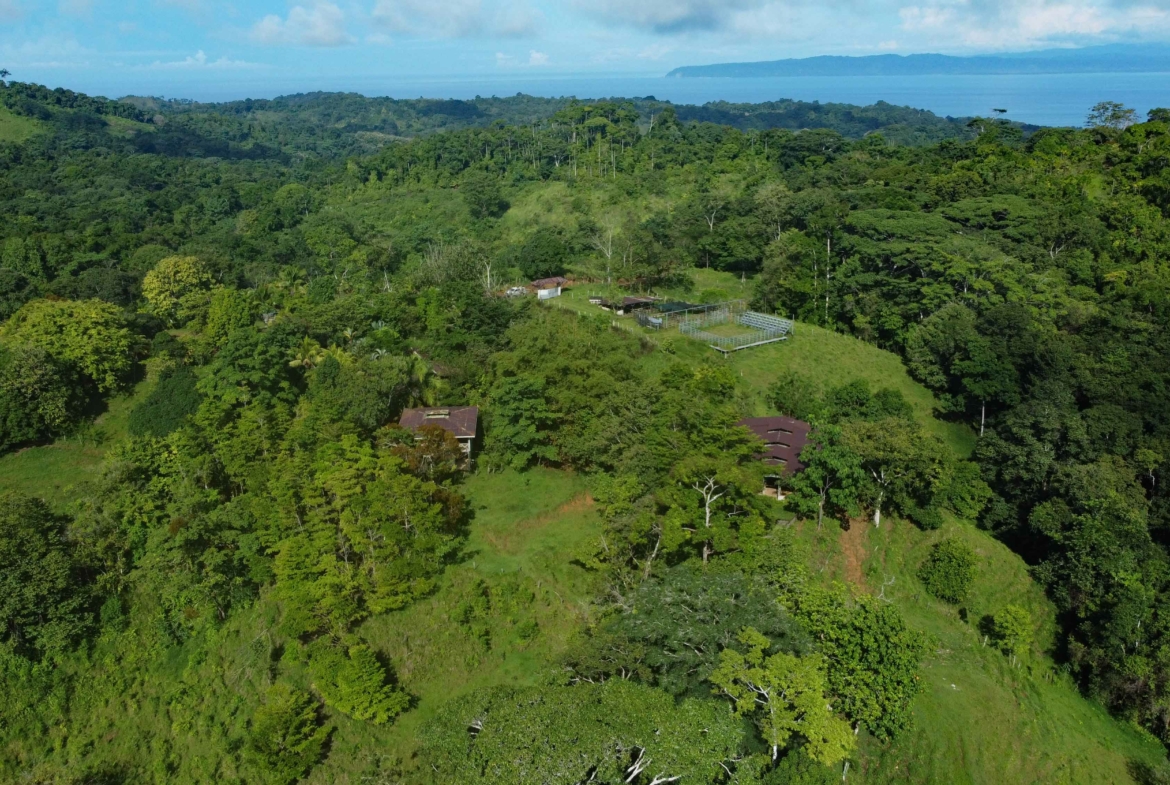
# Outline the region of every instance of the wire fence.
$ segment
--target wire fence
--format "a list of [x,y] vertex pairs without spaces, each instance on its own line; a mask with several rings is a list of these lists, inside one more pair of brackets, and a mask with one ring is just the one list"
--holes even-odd
[[[751,311],[736,313],[731,307],[722,309],[684,320],[679,323],[679,329],[682,334],[708,344],[712,348],[722,352],[728,352],[788,339],[793,329],[793,321]],[[726,336],[717,335],[703,329],[723,324],[737,324],[749,329],[738,335]]]

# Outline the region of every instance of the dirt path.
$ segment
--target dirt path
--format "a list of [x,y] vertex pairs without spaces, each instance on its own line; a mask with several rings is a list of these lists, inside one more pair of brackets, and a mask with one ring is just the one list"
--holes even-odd
[[848,529],[843,529],[840,536],[840,542],[842,550],[844,575],[849,584],[868,591],[863,570],[863,565],[868,555],[865,546],[870,525],[869,521],[863,518],[850,520]]

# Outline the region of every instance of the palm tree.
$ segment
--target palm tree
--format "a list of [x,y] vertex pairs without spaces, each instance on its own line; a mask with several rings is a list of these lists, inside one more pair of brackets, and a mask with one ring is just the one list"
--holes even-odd
[[406,358],[407,364],[406,397],[409,406],[433,406],[437,404],[445,387],[444,381],[436,375],[424,359],[415,352]]
[[285,293],[290,296],[295,296],[306,293],[306,285],[304,279],[304,271],[298,268],[289,266],[281,269],[277,280],[272,283],[272,287]]
[[327,353],[316,340],[306,337],[297,348],[293,350],[293,358],[289,363],[289,367],[298,367],[307,371],[319,365],[325,358]]
[[324,350],[322,361],[326,355],[333,357],[340,365],[345,366],[349,365],[354,361],[354,357],[343,347],[338,346],[335,344],[331,344],[328,348]]

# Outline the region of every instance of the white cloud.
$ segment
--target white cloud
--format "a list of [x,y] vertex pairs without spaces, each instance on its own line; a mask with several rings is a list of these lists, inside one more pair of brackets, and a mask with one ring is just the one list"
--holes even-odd
[[503,37],[518,38],[530,37],[536,35],[542,23],[544,18],[540,11],[536,10],[525,4],[509,4],[496,10],[491,30],[495,35]]
[[260,64],[237,60],[232,60],[226,56],[222,56],[216,60],[209,60],[203,50],[199,50],[195,55],[189,56],[182,60],[165,62],[157,61],[146,67],[153,69],[203,70],[207,69],[214,70],[234,70],[260,68],[265,67]]
[[483,30],[482,8],[479,0],[448,0],[440,5],[432,0],[378,0],[373,9],[371,16],[376,23],[394,32],[416,35],[433,35],[441,37],[462,37],[477,34]]
[[1147,34],[1170,29],[1170,17],[1165,9],[1154,5],[1141,5],[1123,0],[986,0],[982,2],[952,1],[902,7],[899,11],[902,29],[913,32],[928,32],[941,44],[985,50],[1004,50],[1049,45],[1054,43],[1111,40],[1136,33]]
[[309,7],[298,5],[291,8],[286,19],[282,19],[277,15],[268,15],[255,24],[251,31],[251,39],[264,44],[288,44],[327,47],[335,47],[352,43],[353,39],[346,30],[344,13],[336,4],[318,0]]
[[629,26],[660,33],[668,33],[692,30],[716,30],[726,27],[737,13],[759,9],[770,4],[765,0],[639,0],[635,3],[628,0],[574,0],[574,4],[581,10],[595,17],[604,24]]
[[550,56],[546,53],[535,50],[530,50],[527,59],[523,60],[518,56],[502,52],[495,52],[495,58],[497,67],[506,69],[527,68],[536,68],[548,66],[550,63]]
[[25,68],[65,68],[88,67],[95,52],[79,44],[73,37],[46,36],[36,40],[27,40],[17,45],[7,44],[0,46],[0,60],[9,68],[19,74],[19,70]]
[[370,15],[375,23],[395,33],[432,38],[458,38],[484,36],[516,38],[534,35],[543,20],[543,16],[524,2],[515,0],[454,0],[445,0],[441,3],[434,0],[377,0]]

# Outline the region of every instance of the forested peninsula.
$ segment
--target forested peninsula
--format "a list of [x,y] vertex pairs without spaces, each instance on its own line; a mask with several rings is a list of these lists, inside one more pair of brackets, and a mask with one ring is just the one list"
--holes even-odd
[[[0,89],[0,543],[0,781],[18,783],[703,783],[1170,782],[1170,494],[1163,474],[1170,457],[1170,111],[1098,105],[1083,129],[1026,128],[993,118],[951,120],[900,107],[799,104],[676,106],[653,99],[404,101],[328,93],[224,104],[101,98],[11,81]],[[765,342],[738,341],[737,328],[770,331]],[[790,462],[761,460],[773,448],[795,449]]]

